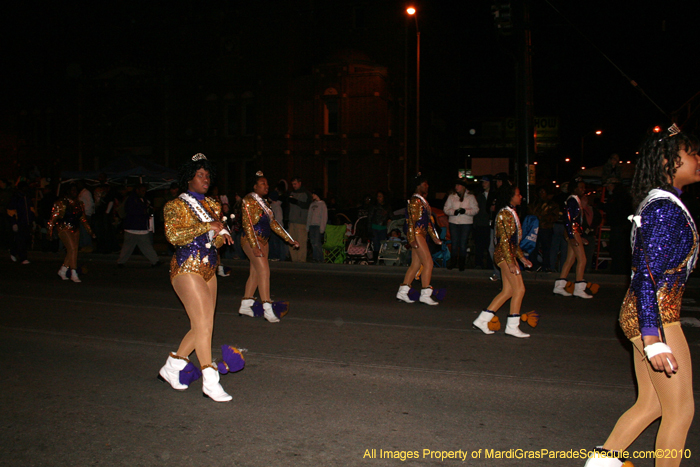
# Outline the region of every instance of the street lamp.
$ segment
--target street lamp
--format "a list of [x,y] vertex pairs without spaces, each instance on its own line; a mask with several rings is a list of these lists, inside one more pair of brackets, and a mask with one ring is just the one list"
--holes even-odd
[[408,7],[405,12],[414,18],[416,27],[417,43],[416,52],[417,50],[416,77],[416,172],[420,171],[420,32],[418,27],[416,10],[415,7]]
[[596,130],[592,133],[590,132],[583,135],[582,134],[581,141],[581,162],[580,160],[582,167],[584,164],[584,145],[585,137],[591,135],[595,135],[599,136],[602,135],[603,131],[601,130]]

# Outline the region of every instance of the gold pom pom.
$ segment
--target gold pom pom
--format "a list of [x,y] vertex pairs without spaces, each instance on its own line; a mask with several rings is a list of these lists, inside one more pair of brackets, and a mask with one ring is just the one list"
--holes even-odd
[[501,328],[501,324],[499,318],[495,315],[487,324],[488,329],[495,332],[495,331],[499,331]]
[[569,294],[573,294],[575,286],[573,282],[569,281],[568,281],[565,287],[565,289]]
[[591,282],[587,283],[587,288],[589,289],[592,294],[596,294],[598,291],[600,286],[598,285],[600,284],[590,283]]
[[536,327],[539,321],[539,314],[537,313],[533,310],[533,311],[528,312],[521,315],[521,320],[528,323],[532,328]]

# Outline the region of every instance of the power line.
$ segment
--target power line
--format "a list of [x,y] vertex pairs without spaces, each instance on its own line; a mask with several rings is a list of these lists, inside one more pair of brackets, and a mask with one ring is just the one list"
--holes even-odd
[[548,0],[543,0],[558,14],[582,37],[598,52],[634,87],[647,99],[666,117],[670,119],[669,115],[653,100],[646,93],[639,85],[637,82],[632,79],[614,62],[591,40],[573,23],[562,13]]

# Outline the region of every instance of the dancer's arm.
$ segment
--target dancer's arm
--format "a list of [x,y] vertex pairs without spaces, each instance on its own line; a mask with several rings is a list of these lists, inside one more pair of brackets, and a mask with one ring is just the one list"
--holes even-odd
[[202,222],[195,218],[191,212],[185,205],[183,201],[176,199],[167,203],[164,207],[165,233],[168,241],[172,244],[178,246],[184,246],[192,242],[197,237],[211,230],[211,226],[209,222]]
[[417,248],[418,246],[416,239],[416,235],[415,224],[421,217],[423,209],[421,201],[418,198],[412,197],[407,205],[407,218],[406,222],[407,230],[406,234],[408,243],[412,248]]
[[[636,306],[641,335],[645,346],[661,342],[659,331],[659,300],[665,298],[659,296],[659,289],[665,284],[658,284],[665,272],[680,267],[688,253],[676,248],[675,241],[679,240],[679,232],[669,232],[671,220],[680,218],[684,219],[684,215],[680,207],[669,201],[659,200],[648,205],[641,214],[641,225],[636,235],[633,264],[641,265],[635,273],[630,286],[634,293],[637,301]],[[672,372],[667,357],[675,369],[679,368],[672,354],[663,353],[649,360],[656,371]],[[682,305],[668,300],[664,303],[669,307]]]
[[247,195],[242,201],[241,211],[242,213],[242,217],[241,221],[245,237],[250,243],[257,257],[258,256],[262,256],[262,249],[257,237],[254,226],[258,223],[262,214],[262,210],[255,199]]

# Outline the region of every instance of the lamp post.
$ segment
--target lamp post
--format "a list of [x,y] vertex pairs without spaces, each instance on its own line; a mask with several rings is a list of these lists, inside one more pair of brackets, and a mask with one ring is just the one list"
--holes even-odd
[[599,136],[603,133],[602,130],[596,130],[592,133],[588,133],[584,134],[581,138],[581,162],[580,166],[582,167],[586,166],[584,164],[584,147],[585,137],[594,134]]
[[417,41],[416,52],[417,53],[416,57],[416,172],[420,171],[420,32],[418,27],[416,10],[413,6],[406,9],[407,14],[414,17],[415,21]]

